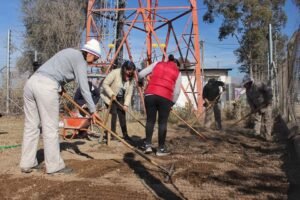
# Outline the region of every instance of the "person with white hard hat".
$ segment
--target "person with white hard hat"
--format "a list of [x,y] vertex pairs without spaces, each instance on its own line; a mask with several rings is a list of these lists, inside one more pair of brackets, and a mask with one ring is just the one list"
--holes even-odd
[[75,80],[78,84],[82,94],[87,103],[87,106],[93,118],[98,117],[96,111],[96,107],[93,101],[89,88],[87,76],[87,70],[88,64],[91,64],[98,60],[101,56],[101,51],[99,42],[95,39],[91,39],[82,47],[81,51],[76,49],[70,48],[62,50],[57,53],[40,67],[27,81],[24,88],[24,107],[25,119],[23,140],[22,147],[22,152],[20,165],[22,173],[29,173],[39,166],[36,157],[40,132],[39,124],[41,124],[43,134],[44,154],[46,170],[47,174],[60,173],[68,173],[73,172],[71,168],[66,167],[64,162],[60,154],[59,137],[59,93],[62,92],[62,87],[67,83],[73,80]]
[[[272,138],[271,134],[273,125],[272,114],[272,100],[273,96],[272,93],[272,89],[264,83],[260,82],[254,82],[253,78],[248,75],[246,75],[243,79],[242,85],[245,87],[246,91],[247,101],[254,116],[255,125],[254,128],[254,134],[257,136],[263,136],[261,133],[261,128],[265,129],[264,138],[269,141],[273,139]],[[263,123],[263,127],[262,126]]]

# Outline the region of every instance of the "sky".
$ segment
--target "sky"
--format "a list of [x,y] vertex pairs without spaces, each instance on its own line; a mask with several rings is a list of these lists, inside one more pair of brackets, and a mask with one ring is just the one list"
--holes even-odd
[[[202,16],[205,12],[205,8],[202,4],[202,1],[198,0],[198,8],[200,39],[204,41],[205,46],[204,59],[204,66],[209,67],[220,67],[233,68],[232,76],[239,76],[239,73],[237,69],[236,58],[232,52],[238,47],[237,41],[234,39],[229,37],[228,39],[221,41],[218,40],[218,28],[221,22],[220,20],[216,20],[216,23],[212,24],[205,24],[202,20]],[[22,43],[24,31],[24,27],[22,24],[21,0],[10,0],[1,2],[0,9],[0,70],[6,65],[7,39],[8,28],[12,30],[12,42],[18,47],[16,51],[14,51],[12,58],[12,68],[15,64],[15,59],[22,51]],[[299,28],[300,20],[300,12],[292,2],[292,0],[286,0],[285,11],[288,17],[288,20],[283,32],[290,38],[294,31]],[[135,36],[129,39],[130,43],[135,44],[140,44],[142,49],[145,40]],[[185,0],[160,0],[161,4],[172,2],[173,5],[180,5]],[[180,22],[176,24],[176,30],[182,30],[184,22]],[[140,54],[141,48],[133,48],[133,54]],[[130,0],[128,4],[130,5],[136,1]],[[157,34],[166,34],[162,32]]]

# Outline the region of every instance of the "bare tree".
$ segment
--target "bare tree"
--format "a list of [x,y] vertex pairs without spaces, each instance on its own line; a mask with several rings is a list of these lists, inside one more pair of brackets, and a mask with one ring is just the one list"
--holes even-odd
[[82,1],[74,0],[53,0],[49,1],[39,0],[22,0],[23,21],[26,29],[24,46],[25,52],[17,63],[18,70],[22,72],[32,69],[32,64],[34,51],[38,52],[39,61],[44,62],[60,50],[70,47],[79,47],[81,42],[81,37],[84,30],[86,19],[86,12],[87,0]]

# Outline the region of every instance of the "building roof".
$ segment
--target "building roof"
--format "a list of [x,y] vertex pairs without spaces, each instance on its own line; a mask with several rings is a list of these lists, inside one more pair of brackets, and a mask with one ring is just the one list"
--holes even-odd
[[[217,67],[209,67],[207,68],[207,67],[202,69],[205,71],[230,71],[233,69],[231,68]],[[193,71],[194,69],[194,67],[190,67],[186,69],[180,68],[180,71]]]
[[202,69],[206,71],[213,70],[226,71],[230,71],[233,69],[231,68],[227,68],[217,67],[213,68],[214,67],[210,68],[204,68]]

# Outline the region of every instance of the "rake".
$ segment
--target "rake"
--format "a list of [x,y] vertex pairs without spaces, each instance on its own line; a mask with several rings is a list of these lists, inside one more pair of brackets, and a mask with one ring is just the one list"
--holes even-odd
[[[95,121],[96,124],[100,126],[105,130],[111,134],[121,142],[127,147],[134,152],[143,158],[151,164],[159,169],[168,177],[168,181],[174,172],[173,167],[171,167],[171,170],[169,170],[164,167],[163,167],[153,160],[147,156],[142,152],[141,151],[130,144],[123,139],[114,132],[109,129],[102,121],[101,119],[97,117],[97,118]],[[91,117],[90,113],[89,113],[78,105],[66,92],[62,92],[62,97],[66,98],[69,101],[76,107],[86,115],[90,117]]]
[[179,119],[184,123],[198,135],[204,140],[208,139],[207,138],[205,135],[200,133],[196,130],[182,118],[173,110],[170,111]]
[[[147,127],[138,119],[130,112],[127,110],[126,112],[130,115],[139,123],[145,128]],[[123,108],[123,105],[115,99],[114,100],[119,106]]]

